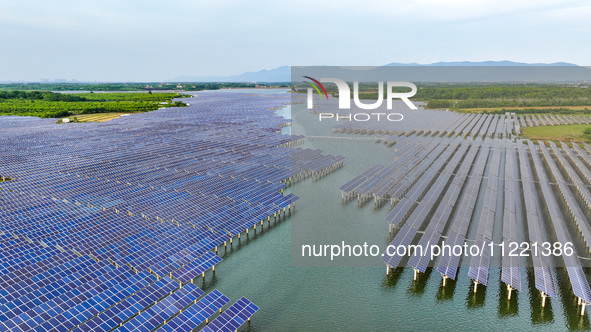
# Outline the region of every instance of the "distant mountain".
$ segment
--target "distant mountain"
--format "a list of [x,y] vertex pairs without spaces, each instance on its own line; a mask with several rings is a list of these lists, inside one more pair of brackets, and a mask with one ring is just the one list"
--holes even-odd
[[[287,82],[291,81],[291,66],[282,66],[274,69],[252,72],[246,72],[240,75],[226,76],[180,76],[170,81],[174,82],[262,82]],[[398,66],[402,67],[421,66],[435,66],[439,67],[452,66],[480,66],[484,67],[497,66],[577,66],[577,65],[563,62],[551,63],[526,63],[507,61],[484,61],[480,62],[462,61],[460,62],[440,62],[429,64],[407,63],[391,63],[384,66]]]
[[291,79],[291,67],[287,66],[282,66],[277,68],[268,70],[263,70],[255,72],[247,72],[239,75],[229,76],[184,76],[178,77],[171,81],[178,82],[289,82]]
[[550,63],[528,63],[516,62],[504,60],[505,61],[488,61],[474,62],[470,61],[452,62],[440,62],[428,64],[408,63],[390,63],[385,66],[578,66],[574,64],[562,62]]

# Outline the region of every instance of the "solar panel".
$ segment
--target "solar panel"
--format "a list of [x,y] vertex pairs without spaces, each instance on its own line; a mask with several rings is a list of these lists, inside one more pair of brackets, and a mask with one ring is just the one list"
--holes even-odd
[[[519,145],[518,150],[522,180],[522,184],[524,195],[526,211],[526,218],[528,227],[529,239],[530,243],[542,243],[546,238],[540,225],[540,216],[539,207],[535,198],[535,190],[533,187],[534,179],[530,164],[523,146]],[[532,258],[534,269],[535,284],[537,289],[546,294],[552,297],[556,297],[556,291],[554,278],[551,272],[551,267],[550,262],[539,255],[533,255]]]
[[206,321],[208,317],[210,317],[230,301],[230,300],[216,289],[208,294],[193,305],[186,309],[169,321],[158,330],[174,332],[181,331],[186,331],[188,332],[193,330],[200,324]]
[[243,296],[242,298],[232,305],[219,316],[200,331],[212,332],[215,331],[226,332],[236,331],[239,327],[253,316],[259,308]]
[[491,252],[491,248],[490,243],[492,242],[479,234],[476,238],[474,245],[481,249],[480,250],[479,255],[472,256],[468,272],[468,276],[477,282],[481,284],[486,285],[488,280],[488,273],[490,262]]
[[[541,158],[534,152],[532,152],[533,161],[540,179],[543,194],[558,241],[564,244],[573,242],[571,237],[566,227],[566,223],[560,212],[560,209],[550,186],[548,177],[542,167],[541,162]],[[566,267],[574,294],[587,303],[591,303],[591,290],[580,263],[576,256],[568,256],[563,253],[562,257]],[[547,151],[543,142],[539,142],[540,148],[547,158],[546,161],[552,163]],[[533,143],[529,142],[530,150],[534,151]],[[558,171],[554,164],[552,164],[554,170]],[[559,175],[553,173],[556,178]]]
[[[264,219],[288,211],[298,198],[290,194],[285,196],[280,192],[296,178],[324,176],[342,165],[344,157],[324,154],[319,150],[294,148],[304,137],[278,134],[278,128],[287,122],[272,110],[288,103],[289,94],[256,97],[224,92],[204,92],[190,107],[134,115],[101,123],[88,123],[65,127],[43,119],[20,120],[1,117],[0,122],[0,169],[12,179],[1,183],[0,200],[3,210],[0,220],[0,304],[4,322],[14,329],[13,319],[30,327],[63,329],[82,328],[111,330],[174,290],[169,288],[170,275],[190,288],[190,281],[221,260],[211,250]],[[51,310],[51,315],[39,320],[39,314]],[[42,310],[33,316],[31,310]]]

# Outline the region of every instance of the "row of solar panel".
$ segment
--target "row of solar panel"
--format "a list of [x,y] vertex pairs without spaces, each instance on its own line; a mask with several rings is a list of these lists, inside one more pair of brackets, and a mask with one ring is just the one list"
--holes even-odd
[[[422,227],[426,220],[431,216],[431,212],[457,164],[452,164],[449,160],[457,160],[454,158],[461,158],[465,149],[461,149],[462,152],[452,157],[452,154],[455,152],[459,142],[447,146],[445,152],[438,156],[429,169],[421,178],[419,182],[413,186],[406,197],[411,201],[419,202],[417,206],[408,219],[408,221],[398,233],[390,244],[391,246],[396,247],[403,246],[408,247],[414,239],[416,234]],[[403,256],[386,252],[381,258],[390,266],[396,268],[399,264]],[[421,265],[426,260],[418,260],[418,256],[415,255],[409,262],[410,265]],[[424,200],[423,197],[424,193],[432,182],[435,175],[442,170],[442,173],[428,191]],[[425,235],[431,238],[432,228],[427,227]]]
[[[423,199],[435,204],[443,192],[445,186],[449,183],[449,186],[432,216],[425,230],[418,243],[422,248],[426,248],[421,255],[412,256],[409,260],[409,265],[422,272],[425,272],[430,261],[431,255],[431,248],[429,244],[435,244],[439,242],[461,191],[462,186],[467,174],[462,171],[462,168],[470,167],[475,153],[466,153],[469,147],[464,144],[458,148],[446,165],[444,170],[440,174],[432,188]],[[450,183],[450,181],[454,174],[456,174],[455,180]],[[477,149],[476,145],[472,145],[470,149]]]
[[[566,181],[559,170],[558,166],[551,157],[548,151],[543,143],[539,142],[539,145],[546,161],[551,171],[552,176],[556,181],[563,199],[568,209],[575,224],[582,236],[588,248],[591,244],[591,225],[582,210],[573,194],[570,190]],[[574,170],[564,157],[558,148],[553,142],[549,142],[549,144],[560,165],[562,166],[566,173],[578,189],[579,193],[584,193],[580,195],[584,198],[584,194],[589,192],[587,188]],[[572,158],[576,158],[574,155]],[[567,150],[563,147],[565,151]]]
[[[542,192],[556,236],[559,242],[564,244],[569,243],[573,243],[572,238],[567,229],[566,222],[562,215],[559,205],[551,187],[549,179],[545,172],[541,159],[536,149],[531,141],[528,142],[529,147],[540,182]],[[576,250],[574,255],[561,254],[566,267],[574,294],[586,303],[591,303],[591,289],[585,275],[580,263],[576,257]],[[547,162],[552,162],[543,142],[539,141],[539,146],[546,158]]]
[[[469,180],[465,185],[464,193],[461,199],[461,204],[457,206],[457,211],[450,226],[450,230],[448,234],[448,241],[450,245],[463,245],[465,240],[475,206],[477,197],[479,192],[490,149],[489,144],[481,145],[477,155],[477,151],[470,149],[468,160],[476,159],[471,171]],[[442,275],[450,278],[455,279],[460,260],[460,256],[454,255],[442,257],[439,261],[437,269]]]
[[[517,183],[519,178],[519,174],[515,158],[515,152],[512,146],[507,146],[506,150],[504,180],[504,210],[502,228],[504,247],[509,248],[510,243],[523,243],[523,237],[518,233],[517,216],[517,206],[521,204],[520,199],[520,192]],[[520,258],[513,255],[503,255],[501,258],[501,280],[514,289],[521,290],[521,281]]]
[[549,126],[559,125],[580,124],[587,124],[591,123],[591,118],[587,116],[560,115],[548,114],[526,114],[524,115],[518,115],[519,121],[522,127]]
[[[146,263],[149,267],[150,261],[146,257],[154,257],[155,250],[160,251],[167,248],[169,252],[181,246],[186,243],[201,243],[202,247],[205,243],[209,243],[212,241],[207,239],[207,230],[196,230],[190,226],[171,228],[162,227],[158,224],[151,224],[141,218],[135,218],[123,215],[119,216],[115,219],[112,213],[102,212],[98,215],[102,218],[96,220],[106,226],[104,221],[111,219],[110,224],[120,228],[120,230],[110,242],[114,244],[100,247],[103,241],[99,241],[96,236],[92,237],[90,242],[94,246],[88,247],[89,253],[102,259],[108,258],[114,261],[122,260],[121,264],[131,264],[139,269],[143,268]],[[63,242],[63,238],[58,236],[56,244],[63,248],[67,248],[76,249],[81,252],[85,252],[80,246],[81,240],[73,241],[71,246]],[[129,233],[129,231],[140,228],[144,223],[143,231],[140,236],[144,239],[142,242],[137,242],[137,237],[139,233]],[[140,256],[130,256],[131,253],[125,254],[125,250],[130,250],[130,246],[136,245],[136,252],[142,252]],[[40,240],[53,244],[48,238],[40,238]],[[117,241],[126,247],[114,245]],[[208,245],[205,251],[210,249],[214,246]],[[145,246],[143,243],[151,243],[150,247]],[[153,231],[158,232],[159,236],[154,236]],[[182,234],[178,233],[181,229],[185,232]],[[171,236],[174,236],[174,240],[170,241]],[[96,232],[92,235],[102,235]],[[101,248],[94,251],[92,248]],[[158,270],[154,266],[153,270]],[[122,239],[128,236],[126,240]],[[33,236],[29,233],[29,237]],[[121,227],[127,225],[127,227]]]
[[[541,225],[541,212],[536,195],[536,190],[534,186],[535,180],[528,156],[523,145],[518,145],[518,152],[522,187],[526,212],[526,217],[529,241],[532,243],[541,243],[547,240],[545,232]],[[542,292],[552,297],[556,297],[556,289],[553,276],[552,275],[550,261],[543,259],[538,255],[532,255],[532,259],[534,268],[534,277],[536,288]]]

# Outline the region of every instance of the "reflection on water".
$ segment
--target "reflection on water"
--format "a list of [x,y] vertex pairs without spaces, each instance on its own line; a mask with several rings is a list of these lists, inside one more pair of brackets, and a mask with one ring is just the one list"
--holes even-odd
[[447,285],[443,286],[443,280],[441,280],[436,297],[437,301],[448,301],[452,299],[454,295],[456,287],[457,281],[449,278],[446,280],[446,284]]
[[560,289],[560,293],[558,301],[561,301],[564,314],[566,318],[567,325],[571,329],[589,330],[590,328],[588,316],[581,316],[581,306],[578,305],[577,298],[574,294],[570,285],[568,274],[565,268],[556,268],[558,287]]
[[465,301],[465,303],[468,309],[472,309],[484,307],[485,303],[487,291],[487,287],[481,284],[476,287],[475,283],[471,282]]
[[398,283],[405,271],[405,269],[401,267],[399,267],[395,269],[391,269],[391,271],[386,276],[382,284],[382,287],[386,288],[395,289]]
[[[412,295],[419,296],[425,293],[427,283],[432,272],[433,268],[430,267],[426,269],[425,273],[417,273],[417,277],[416,280],[412,280],[412,281],[407,291],[407,293],[408,293]],[[413,277],[414,279],[414,274]]]
[[510,300],[508,297],[509,292],[505,283],[504,283],[499,280],[498,285],[499,290],[498,293],[498,299],[499,303],[498,308],[498,318],[506,318],[518,315],[519,293],[517,290],[512,290]]
[[545,303],[545,307],[542,308],[542,299],[539,291],[535,288],[535,284],[534,273],[533,269],[527,269],[527,287],[529,295],[530,307],[534,309],[530,311],[531,321],[533,325],[548,324],[554,322],[553,303],[554,301],[549,298],[547,298]]

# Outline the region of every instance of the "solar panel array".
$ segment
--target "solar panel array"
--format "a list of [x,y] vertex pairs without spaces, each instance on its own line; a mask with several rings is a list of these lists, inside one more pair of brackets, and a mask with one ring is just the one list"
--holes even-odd
[[591,123],[591,117],[589,116],[550,114],[527,114],[523,115],[518,115],[518,120],[520,123],[521,127],[551,126],[558,125],[585,124]]
[[[553,193],[549,180],[542,165],[542,161],[533,143],[530,140],[528,143],[541,185],[545,203],[548,210],[557,239],[561,243],[573,243],[572,238],[567,229],[566,221],[561,212],[556,198]],[[561,255],[567,269],[573,292],[576,296],[586,303],[591,303],[591,291],[590,287],[578,258],[576,256],[564,254]],[[547,160],[551,160],[543,142],[539,142],[539,146]]]
[[[548,142],[558,162],[563,168],[571,181],[569,184],[559,170],[558,166],[551,157],[544,144],[539,144],[542,152],[548,165],[552,172],[552,176],[558,185],[563,199],[580,233],[589,249],[591,244],[591,225],[588,219],[579,205],[575,197],[569,188],[570,183],[574,184],[583,200],[589,209],[587,197],[591,198],[588,188],[562,154],[554,142]],[[563,145],[562,149],[571,160],[578,161],[578,159],[570,150],[569,146]]]
[[[530,246],[541,245],[545,242],[573,243],[580,236],[589,251],[591,232],[588,212],[591,207],[591,145],[579,143],[557,145],[549,141],[549,149],[543,142],[517,141],[507,136],[499,137],[494,134],[502,121],[490,116],[467,115],[455,128],[466,135],[434,135],[416,130],[412,133],[389,134],[380,138],[395,148],[395,159],[390,165],[374,165],[339,188],[345,200],[355,197],[360,201],[373,197],[378,208],[380,200],[390,200],[393,206],[386,217],[393,235],[390,245],[394,247],[403,246],[410,250],[412,244],[425,250],[420,253],[409,251],[404,252],[410,266],[417,272],[424,272],[431,264],[446,278],[456,279],[462,257],[455,255],[440,255],[432,262],[429,244],[440,244],[443,239],[448,246],[472,244],[482,249],[479,255],[471,257],[467,273],[476,283],[486,285],[490,278],[489,271],[494,256],[492,251],[504,244],[506,252],[511,245],[528,241]],[[506,254],[499,259],[501,264],[500,279],[511,290],[522,290],[523,268],[532,266],[535,286],[543,296],[557,297],[558,292],[552,260],[540,254],[527,259]],[[562,254],[559,258],[567,270],[573,292],[583,306],[591,300],[591,291],[579,257],[587,255],[575,247],[573,255]],[[551,116],[546,118],[534,117],[516,117],[507,113],[507,117],[517,119],[517,126],[547,125],[550,121],[563,124],[577,123],[578,118]],[[397,253],[385,251],[382,258],[389,268],[399,267],[404,258]]]
[[192,331],[197,326],[208,320],[213,314],[219,310],[231,300],[217,290],[214,290],[192,306],[185,310],[162,326],[159,330],[172,332],[183,331]]
[[[437,178],[436,182],[429,192],[431,197],[430,201],[435,203],[438,197],[445,193],[440,204],[432,215],[424,233],[418,242],[423,248],[427,248],[422,255],[416,255],[410,258],[409,265],[421,272],[425,272],[430,262],[431,256],[431,247],[427,244],[434,244],[438,243],[443,235],[454,206],[457,204],[457,200],[469,169],[478,148],[476,145],[469,146],[464,144],[455,152],[452,158],[447,164],[441,175]],[[447,189],[443,189],[447,185]]]
[[231,306],[207,326],[200,331],[208,332],[230,332],[234,331],[250,318],[259,308],[247,299],[243,297]]
[[[347,117],[358,112],[349,110],[341,110],[336,106],[337,100],[328,100],[322,102],[325,108],[330,108],[331,112],[343,118],[333,129],[336,132],[357,134],[380,135],[423,135],[436,137],[453,136],[459,136],[465,138],[487,137],[494,138],[510,138],[515,134],[519,135],[523,127],[549,126],[560,125],[587,124],[591,123],[591,116],[540,114],[517,114],[508,112],[500,115],[496,114],[462,113],[450,112],[446,110],[427,110],[417,103],[418,110],[411,110],[402,102],[394,100],[392,109],[387,110],[387,114],[394,112],[404,115],[404,120],[397,123],[386,121],[378,121],[372,117],[367,121],[348,121]],[[385,106],[376,110],[386,111]]]
[[[464,244],[468,231],[480,188],[482,178],[489,155],[489,148],[488,144],[484,144],[479,147],[478,154],[474,162],[471,173],[465,173],[471,176],[465,186],[466,186],[461,204],[457,206],[457,211],[454,216],[448,233],[448,243],[453,246]],[[437,269],[446,279],[448,277],[455,280],[461,256],[455,255],[443,255],[439,261]]]
[[[542,219],[542,213],[537,195],[537,191],[535,187],[535,179],[526,150],[521,144],[518,149],[523,194],[525,203],[527,227],[528,231],[529,242],[533,244],[540,244],[547,240],[548,238]],[[535,282],[536,287],[539,291],[552,297],[556,297],[555,279],[552,273],[550,261],[545,259],[540,255],[531,255],[533,261]]]
[[[506,146],[506,152],[504,178],[504,202],[502,232],[502,240],[505,248],[509,248],[511,243],[523,243],[523,238],[519,231],[517,206],[521,203],[520,192],[518,185],[519,173],[515,157],[515,149],[511,146]],[[511,255],[502,255],[501,280],[509,287],[514,289],[521,290],[521,278],[520,261],[519,257]]]
[[[109,330],[151,330],[169,321],[188,329],[197,327],[201,319],[227,302],[225,297],[197,299],[204,293],[192,283],[222,260],[212,251],[265,220],[278,219],[289,214],[297,197],[281,193],[297,177],[321,177],[343,165],[343,157],[327,155],[318,150],[295,148],[303,137],[279,134],[280,128],[289,121],[275,115],[275,110],[288,103],[289,94],[247,95],[241,92],[201,92],[189,101],[190,107],[170,108],[128,116],[101,123],[55,124],[55,120],[26,117],[0,117],[0,175],[11,179],[0,183],[0,252],[0,330],[20,331]],[[179,312],[188,320],[179,324]]]
[[[445,110],[427,110],[419,105],[418,110],[411,110],[402,102],[394,101],[392,109],[378,108],[388,114],[394,112],[403,115],[404,120],[397,123],[389,121],[378,121],[376,117],[365,121],[348,121],[346,117],[359,112],[352,110],[337,110],[336,104],[330,108],[332,112],[345,119],[333,127],[333,132],[355,134],[406,136],[411,135],[419,135],[433,137],[439,137],[486,138],[510,138],[515,134],[520,134],[520,128],[525,126],[520,124],[521,118],[513,113],[508,113],[501,115],[450,112]],[[580,124],[589,119],[580,117]],[[331,103],[330,99],[327,103]]]
[[489,244],[493,241],[493,230],[497,207],[497,195],[499,188],[499,181],[501,162],[504,152],[500,144],[495,144],[491,147],[493,154],[490,161],[489,171],[487,175],[486,188],[484,188],[483,206],[481,208],[479,217],[477,218],[478,222],[476,241],[476,245],[481,248],[486,248],[486,251],[477,256],[472,256],[468,274],[475,282],[485,285],[487,284],[491,253]]

